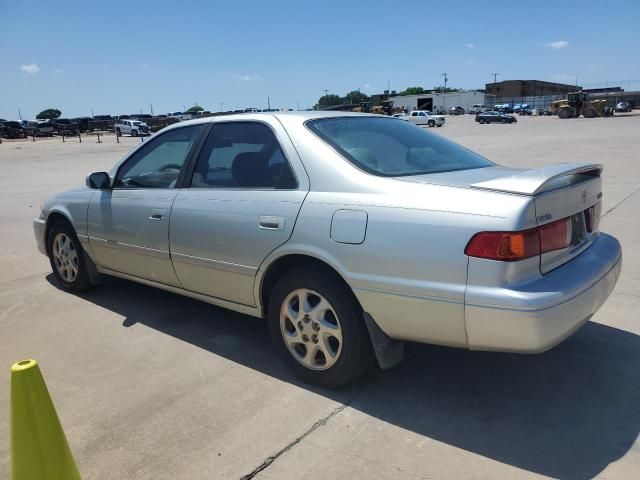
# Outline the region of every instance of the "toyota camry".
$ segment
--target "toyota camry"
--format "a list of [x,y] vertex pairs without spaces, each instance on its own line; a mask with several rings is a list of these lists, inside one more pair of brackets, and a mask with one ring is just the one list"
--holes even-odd
[[305,381],[332,387],[351,382],[376,364],[387,369],[402,360],[404,340],[471,349],[531,353],[545,351],[565,339],[591,318],[613,290],[621,269],[621,246],[614,237],[598,231],[602,205],[601,166],[597,164],[562,164],[533,169],[506,168],[420,127],[385,116],[328,112],[276,112],[221,116],[181,122],[158,132],[127,155],[108,172],[90,173],[85,186],[49,197],[34,225],[39,250],[48,257],[60,287],[75,293],[99,284],[104,275],[123,278],[266,319],[274,342],[285,361]]

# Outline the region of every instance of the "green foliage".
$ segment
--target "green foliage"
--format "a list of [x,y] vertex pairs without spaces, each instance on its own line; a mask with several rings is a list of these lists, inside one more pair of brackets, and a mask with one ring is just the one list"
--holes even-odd
[[193,106],[188,109],[187,109],[186,113],[194,113],[204,111],[204,108],[196,104],[193,105]]
[[343,103],[342,99],[340,96],[333,94],[329,94],[331,95],[325,95],[321,97],[318,101],[318,105],[322,107],[325,106],[329,106],[338,105],[342,103]]
[[346,94],[342,99],[343,103],[347,103],[358,104],[364,102],[369,102],[369,97],[365,94],[359,91],[355,90]]
[[436,86],[434,87],[434,91],[440,93],[446,93],[459,92],[462,90],[460,89],[448,87],[445,88],[445,87],[441,85],[442,86]]
[[425,93],[425,92],[424,88],[418,86],[416,87],[409,87],[400,93],[399,95],[414,95],[421,94]]
[[62,113],[60,110],[54,108],[50,108],[42,111],[38,114],[37,113],[36,119],[40,120],[51,119],[59,118],[60,117]]

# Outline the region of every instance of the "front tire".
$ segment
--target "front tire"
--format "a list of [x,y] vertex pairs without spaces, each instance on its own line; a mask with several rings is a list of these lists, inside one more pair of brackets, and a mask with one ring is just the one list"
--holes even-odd
[[432,120],[431,120],[428,122],[428,126],[432,128],[435,126],[435,122]]
[[138,131],[136,130],[132,130],[131,132],[131,136],[133,137],[137,137],[138,135]]
[[67,222],[58,222],[52,226],[47,238],[50,263],[55,277],[62,289],[69,292],[78,293],[87,290],[91,285],[82,247],[72,227]]
[[277,283],[271,293],[268,310],[268,318],[272,339],[277,349],[293,372],[305,382],[331,388],[335,388],[352,382],[372,367],[374,358],[369,336],[363,318],[362,311],[353,295],[334,274],[312,267],[296,267],[287,272]]

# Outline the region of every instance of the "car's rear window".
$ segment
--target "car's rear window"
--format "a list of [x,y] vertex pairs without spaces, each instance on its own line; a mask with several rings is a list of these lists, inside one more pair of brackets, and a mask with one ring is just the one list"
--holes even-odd
[[463,147],[436,134],[428,132],[422,128],[400,119],[373,117],[337,117],[311,120],[306,122],[307,127],[334,148],[347,160],[359,168],[369,173],[380,176],[407,176],[487,167],[495,165],[481,156],[470,151]]

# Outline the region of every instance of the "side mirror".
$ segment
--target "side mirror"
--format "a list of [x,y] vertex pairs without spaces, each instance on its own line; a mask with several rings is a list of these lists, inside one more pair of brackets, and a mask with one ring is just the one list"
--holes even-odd
[[111,181],[109,175],[105,172],[95,172],[86,177],[86,184],[89,188],[94,189],[109,189],[111,186]]

